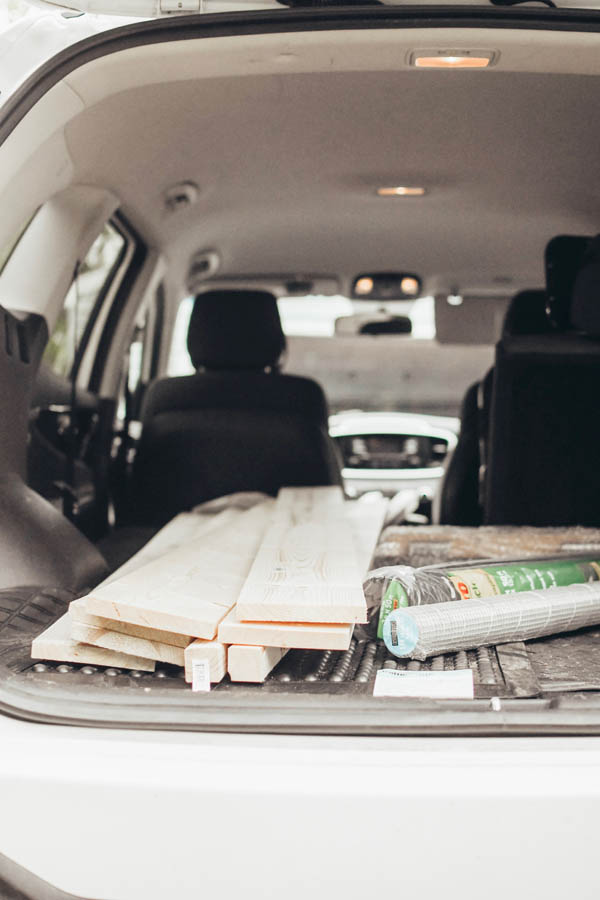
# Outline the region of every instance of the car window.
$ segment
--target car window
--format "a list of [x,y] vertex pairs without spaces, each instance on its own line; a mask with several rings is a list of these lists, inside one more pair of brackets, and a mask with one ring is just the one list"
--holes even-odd
[[80,267],[78,277],[72,284],[66,298],[59,318],[45,351],[43,359],[44,363],[58,375],[66,378],[70,375],[76,355],[97,303],[103,296],[105,287],[110,283],[114,268],[120,259],[126,244],[125,239],[113,225],[107,224],[92,245]]

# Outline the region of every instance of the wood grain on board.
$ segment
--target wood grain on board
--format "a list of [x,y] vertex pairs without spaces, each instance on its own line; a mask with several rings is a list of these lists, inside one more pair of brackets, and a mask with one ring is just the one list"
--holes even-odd
[[219,528],[234,521],[244,512],[237,508],[231,508],[214,515],[199,514],[192,512],[186,512],[177,515],[154,535],[141,549],[103,581],[101,585],[106,585],[115,581],[151,562],[162,557],[185,543],[201,537],[214,529]]
[[271,520],[238,600],[238,615],[242,621],[282,622],[343,623],[366,622],[366,605],[350,527],[346,518],[342,490],[338,487],[284,488],[279,492]]
[[218,641],[207,641],[197,640],[188,646],[184,652],[185,662],[185,680],[190,683],[193,681],[193,663],[198,660],[207,660],[209,664],[210,678],[211,683],[217,683],[221,681],[227,672],[227,649],[225,645]]
[[261,683],[289,650],[283,648],[241,645],[229,646],[228,653],[228,673],[233,682],[248,682]]
[[101,628],[71,620],[71,636],[75,641],[118,652],[180,666],[184,666],[184,649],[179,647],[121,633],[105,628]]
[[[219,625],[219,639],[228,644],[247,644],[288,648],[345,650],[349,648],[353,630],[353,624],[320,623],[242,622],[237,604]],[[358,566],[362,576],[367,572],[383,523],[388,501],[382,497],[362,502],[348,502],[344,504],[344,511],[350,524]]]
[[193,638],[189,636],[152,628],[130,624],[121,620],[116,620],[94,615],[87,611],[86,597],[71,602],[69,609],[69,614],[73,621],[83,625],[92,626],[96,628],[109,630],[155,642],[166,644],[179,648],[184,648],[190,644]]
[[155,660],[144,658],[78,642],[71,637],[71,627],[72,621],[68,614],[65,614],[35,639],[32,644],[31,656],[35,659],[124,668],[152,672],[155,668]]
[[251,566],[270,518],[273,501],[269,500],[237,516],[235,520],[215,528],[117,580],[94,589],[85,600],[88,613],[134,624],[210,640],[216,635],[218,625],[235,603]]
[[350,645],[353,629],[353,624],[284,623],[268,622],[241,622],[236,605],[219,625],[218,638],[226,644],[245,644],[286,648],[347,650]]

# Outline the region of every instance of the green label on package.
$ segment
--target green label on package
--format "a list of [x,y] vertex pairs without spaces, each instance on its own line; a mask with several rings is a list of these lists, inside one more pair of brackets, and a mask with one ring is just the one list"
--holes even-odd
[[460,597],[466,599],[489,597],[496,595],[555,587],[600,580],[600,561],[591,559],[569,560],[543,560],[524,563],[488,566],[477,568],[454,569],[446,573],[446,577],[451,581]]
[[384,595],[381,603],[377,634],[378,639],[383,639],[383,624],[390,613],[394,610],[400,607],[408,607],[409,603],[406,591],[402,584],[397,579],[392,579]]

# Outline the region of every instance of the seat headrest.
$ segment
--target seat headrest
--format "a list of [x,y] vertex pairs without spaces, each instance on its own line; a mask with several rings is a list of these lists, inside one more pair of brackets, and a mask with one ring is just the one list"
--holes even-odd
[[514,335],[530,335],[546,333],[551,330],[552,326],[547,314],[547,296],[545,291],[537,290],[530,290],[517,293],[510,303],[504,320],[503,331],[503,336]]
[[196,369],[203,367],[209,369],[262,369],[276,365],[286,345],[275,296],[265,291],[233,290],[215,290],[196,296],[188,330],[187,346],[192,363]]
[[570,314],[570,326],[576,330],[595,337],[600,337],[600,235],[590,240],[575,280],[571,299]]
[[582,236],[560,235],[550,240],[546,247],[545,254],[546,289],[549,314],[552,321],[559,331],[565,331],[570,325],[570,310],[572,295],[576,277],[588,248],[591,238]]

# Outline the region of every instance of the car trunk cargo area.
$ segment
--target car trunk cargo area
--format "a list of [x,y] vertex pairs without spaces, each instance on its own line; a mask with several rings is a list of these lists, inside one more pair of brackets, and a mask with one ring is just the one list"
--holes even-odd
[[[160,663],[154,673],[85,665],[37,662],[30,657],[32,639],[65,612],[74,595],[55,588],[34,586],[0,591],[0,712],[31,720],[105,727],[289,733],[398,735],[403,734],[600,734],[600,627],[531,641],[446,654],[423,662],[401,660],[390,655],[382,642],[353,639],[348,651],[291,650],[261,685],[233,684],[227,677],[208,694],[192,693],[181,669]],[[391,527],[383,531],[372,565],[425,564],[484,556],[481,546],[506,558],[517,535],[523,552],[543,557],[545,547],[527,545],[527,529],[435,527]],[[382,668],[449,670],[471,668],[476,696],[469,701],[373,698],[375,673]],[[587,528],[546,529],[548,544],[564,553],[593,552],[600,547],[600,535]]]

